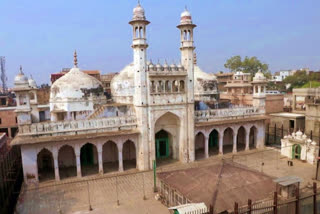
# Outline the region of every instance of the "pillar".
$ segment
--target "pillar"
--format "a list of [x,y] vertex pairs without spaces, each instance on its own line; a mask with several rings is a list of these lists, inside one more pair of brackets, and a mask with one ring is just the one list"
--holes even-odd
[[219,154],[223,155],[223,139],[224,135],[223,137],[224,133],[225,132],[220,133],[219,131]]
[[249,139],[250,133],[250,129],[248,130],[247,128],[246,130],[246,140],[245,138],[246,142],[245,141],[246,144],[245,149],[246,151],[249,150]]
[[209,156],[209,137],[206,135],[204,135],[205,147],[205,158],[208,158]]
[[56,181],[60,181],[59,169],[58,158],[58,149],[56,146],[53,150],[54,165],[55,179]]
[[75,147],[76,160],[77,172],[77,177],[80,178],[82,177],[81,171],[81,167],[80,154],[80,147],[81,146],[77,145]]
[[8,127],[8,138],[13,138],[12,133],[11,127]]
[[99,170],[99,174],[103,174],[103,167],[102,152],[102,144],[100,143],[97,144],[98,156],[98,160]]
[[123,144],[117,144],[118,148],[118,156],[119,168],[119,172],[123,172],[124,171],[123,168],[123,155],[122,150]]
[[234,129],[233,134],[233,151],[231,152],[236,153],[237,153],[237,130],[235,131]]

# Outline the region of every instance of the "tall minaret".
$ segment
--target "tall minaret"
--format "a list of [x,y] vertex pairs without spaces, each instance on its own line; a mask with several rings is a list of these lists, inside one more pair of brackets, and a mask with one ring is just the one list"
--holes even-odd
[[145,16],[145,12],[139,2],[137,6],[133,11],[133,18],[129,23],[133,28],[133,39],[132,46],[133,50],[134,76],[134,84],[135,90],[133,98],[133,102],[135,109],[137,120],[138,127],[140,131],[139,139],[138,141],[139,145],[138,147],[137,166],[139,170],[145,170],[149,169],[150,164],[149,159],[149,134],[148,99],[148,94],[146,66],[146,52],[148,45],[146,39],[146,27],[150,22],[146,20]]
[[147,106],[147,89],[146,58],[146,52],[148,45],[146,39],[146,27],[150,22],[146,20],[145,13],[144,9],[141,6],[139,2],[137,6],[133,11],[133,18],[129,23],[133,28],[133,39],[132,46],[133,50],[134,76],[135,87],[134,100],[134,104],[137,106]]
[[183,150],[185,155],[187,153],[187,161],[192,163],[195,159],[194,132],[194,50],[195,48],[193,42],[193,29],[197,26],[192,23],[191,13],[186,9],[181,15],[180,25],[176,27],[180,29],[181,39],[180,49],[181,51],[181,63],[187,72],[187,81],[186,85],[187,93],[187,105],[185,116],[187,118],[187,122],[185,126],[186,132],[186,144]]
[[186,8],[185,11],[181,13],[181,19],[180,23],[181,24],[176,27],[180,29],[181,38],[180,36],[181,44],[180,42],[181,58],[181,63],[187,71],[188,72],[187,91],[188,99],[188,103],[194,103],[194,53],[193,53],[195,48],[193,38],[193,30],[196,26],[196,25],[192,23],[192,18],[190,13]]

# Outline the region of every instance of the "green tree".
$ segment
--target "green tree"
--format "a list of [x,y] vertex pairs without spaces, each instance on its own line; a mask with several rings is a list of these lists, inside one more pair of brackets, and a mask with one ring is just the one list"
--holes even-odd
[[233,72],[237,71],[241,71],[246,73],[250,73],[253,77],[260,69],[266,76],[271,77],[271,73],[268,70],[268,64],[263,63],[256,57],[250,57],[246,56],[243,61],[241,58],[241,56],[237,55],[239,56],[234,56],[228,59],[224,65],[225,67],[226,68]]
[[286,84],[290,84],[289,90],[291,91],[294,88],[299,88],[303,86],[304,85],[309,82],[310,78],[306,71],[302,70],[303,71],[297,71],[294,75],[286,77],[283,81]]

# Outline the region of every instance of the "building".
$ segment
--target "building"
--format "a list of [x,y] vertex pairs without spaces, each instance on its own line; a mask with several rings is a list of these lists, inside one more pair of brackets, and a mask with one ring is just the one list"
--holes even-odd
[[[224,87],[226,88],[226,92],[220,94],[220,99],[230,100],[230,103],[234,105],[239,105],[243,106],[249,105],[253,105],[254,95],[254,90],[255,80],[251,81],[251,77],[249,73],[237,72],[233,75],[233,79],[228,81]],[[279,93],[267,93],[268,91],[266,89],[267,80],[268,79],[264,78],[263,85],[260,89],[265,95],[265,109],[267,114],[279,112],[283,111],[284,102],[283,99],[283,95]],[[260,71],[258,74],[262,74]]]
[[32,108],[33,101],[32,96],[33,89],[28,83],[22,71],[16,77],[14,90],[17,96],[17,113],[19,128],[19,134],[12,140],[12,145],[20,145],[24,172],[24,179],[27,184],[50,179],[58,180],[72,176],[82,177],[94,173],[103,173],[115,170],[121,172],[131,167],[141,170],[152,169],[154,161],[161,162],[168,159],[174,159],[183,163],[190,162],[213,155],[264,147],[265,125],[265,90],[263,90],[265,78],[262,73],[257,72],[253,83],[254,89],[252,106],[234,108],[197,110],[196,103],[204,103],[219,102],[219,96],[215,77],[202,71],[194,61],[194,36],[193,31],[196,26],[192,21],[191,13],[186,10],[181,14],[178,27],[180,38],[180,47],[181,59],[179,64],[154,64],[147,61],[147,28],[150,23],[146,18],[144,10],[139,3],[133,11],[133,19],[128,23],[132,26],[133,37],[132,41],[133,57],[133,62],[124,67],[111,81],[112,103],[107,103],[102,84],[99,80],[81,71],[78,65],[76,52],[74,58],[74,67],[53,83],[50,90],[49,111],[50,121],[38,123],[34,116],[40,113],[36,108]]
[[119,73],[110,73],[106,74],[100,75],[100,80],[103,86],[104,91],[107,95],[107,98],[111,98],[111,82],[114,76],[115,76]]
[[226,73],[220,72],[216,74],[215,73],[218,83],[218,90],[221,92],[223,92],[227,90],[225,87],[225,85],[226,85],[228,81],[232,81],[234,73],[230,72],[231,73]]

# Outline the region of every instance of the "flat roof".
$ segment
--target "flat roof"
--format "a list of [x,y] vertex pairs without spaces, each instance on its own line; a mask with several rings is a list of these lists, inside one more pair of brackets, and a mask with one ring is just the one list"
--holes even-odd
[[303,114],[292,113],[286,112],[282,112],[278,113],[268,114],[271,116],[283,117],[292,118],[303,118],[306,116]]
[[276,183],[277,183],[282,186],[288,186],[292,184],[299,183],[303,181],[304,180],[299,177],[295,176],[284,176],[286,177],[282,177],[272,180]]

